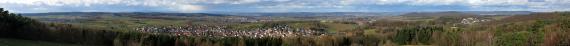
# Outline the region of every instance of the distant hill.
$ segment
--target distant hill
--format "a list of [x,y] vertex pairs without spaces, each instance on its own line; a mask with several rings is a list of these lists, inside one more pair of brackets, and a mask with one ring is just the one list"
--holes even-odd
[[218,14],[225,14],[232,15],[249,16],[396,16],[404,13],[402,12],[291,12],[275,13],[239,13],[227,12],[225,13],[215,13]]
[[198,17],[205,16],[233,16],[231,15],[218,14],[202,13],[168,13],[152,12],[54,12],[50,13],[22,13],[23,16],[38,16],[55,15],[62,15],[79,16],[91,16],[104,15],[108,15],[125,16],[194,16]]
[[477,16],[478,14],[467,13],[461,12],[451,11],[449,12],[413,12],[400,15],[400,16],[411,17],[434,17],[449,16]]
[[456,15],[463,16],[469,16],[484,15],[527,15],[532,13],[534,12],[528,11],[448,11],[444,12],[412,12],[400,15],[401,16],[409,16],[407,17],[416,16],[416,17],[423,16],[458,16]]
[[528,11],[461,11],[459,12],[468,13],[482,15],[527,15],[532,13],[534,12]]
[[64,15],[83,16],[103,15],[128,15],[147,16],[155,16],[160,15],[160,16],[164,15],[179,16],[294,16],[299,17],[308,16],[306,17],[315,16],[399,16],[397,15],[406,16],[416,16],[429,15],[427,16],[434,15],[523,15],[533,13],[529,11],[450,11],[448,12],[292,12],[272,13],[249,13],[229,12],[209,13],[172,13],[152,12],[60,12],[40,13],[22,13],[23,16],[36,16],[55,15]]

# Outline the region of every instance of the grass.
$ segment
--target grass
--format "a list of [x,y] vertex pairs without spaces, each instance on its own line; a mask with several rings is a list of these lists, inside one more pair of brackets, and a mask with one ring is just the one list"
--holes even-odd
[[28,40],[12,39],[0,38],[0,46],[85,46],[83,45],[72,44],[60,43],[49,42],[39,41]]

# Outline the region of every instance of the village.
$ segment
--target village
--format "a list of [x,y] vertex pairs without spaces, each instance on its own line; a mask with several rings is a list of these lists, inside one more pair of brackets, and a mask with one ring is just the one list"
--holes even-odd
[[157,27],[144,27],[138,28],[135,30],[146,33],[159,34],[165,34],[177,36],[187,36],[206,37],[214,37],[218,38],[231,37],[240,37],[255,38],[274,37],[307,37],[314,36],[325,35],[325,33],[324,32],[307,29],[295,29],[290,27],[286,25],[279,26],[268,28],[264,28],[249,30],[232,30],[225,28],[227,26],[216,26],[204,25],[201,25],[197,26],[177,26]]

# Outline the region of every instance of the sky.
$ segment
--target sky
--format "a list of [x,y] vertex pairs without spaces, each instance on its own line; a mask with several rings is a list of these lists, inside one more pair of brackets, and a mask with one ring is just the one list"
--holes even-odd
[[34,13],[57,12],[174,12],[187,13],[230,12],[411,12],[434,11],[530,11],[541,12],[564,11],[570,11],[570,0],[0,0],[0,8],[4,8],[12,12],[21,13]]

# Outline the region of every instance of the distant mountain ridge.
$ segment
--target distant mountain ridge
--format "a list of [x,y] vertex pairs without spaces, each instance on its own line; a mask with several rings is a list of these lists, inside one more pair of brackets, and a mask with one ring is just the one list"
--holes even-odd
[[445,12],[412,12],[400,15],[401,16],[411,16],[409,17],[414,16],[471,16],[486,15],[525,15],[533,13],[534,12],[526,11],[447,11]]
[[468,13],[474,14],[485,15],[524,15],[534,13],[531,11],[461,11],[459,12]]
[[202,13],[168,13],[152,12],[54,12],[50,13],[24,13],[21,15],[26,16],[37,16],[54,15],[65,15],[82,16],[86,16],[103,15],[121,15],[121,16],[125,15],[129,15],[146,16],[158,16],[162,15],[175,16],[234,16],[232,15],[218,14]]
[[216,13],[219,14],[225,14],[234,15],[251,16],[396,16],[401,14],[405,14],[402,12],[290,12],[274,13],[233,13],[229,12],[231,13]]
[[433,16],[431,17],[446,16],[477,16],[478,14],[467,13],[461,12],[451,11],[449,12],[414,12],[400,15],[400,16],[413,17],[426,17]]
[[173,13],[153,12],[60,12],[40,13],[23,13],[21,14],[25,16],[50,15],[142,15],[149,16],[164,15],[183,16],[396,16],[401,15],[399,16],[404,16],[412,14],[422,14],[426,13],[431,14],[435,13],[436,14],[446,14],[453,13],[475,15],[514,15],[529,14],[534,12],[528,11],[448,11],[446,12],[293,12],[273,13],[246,13],[230,12],[210,13]]

